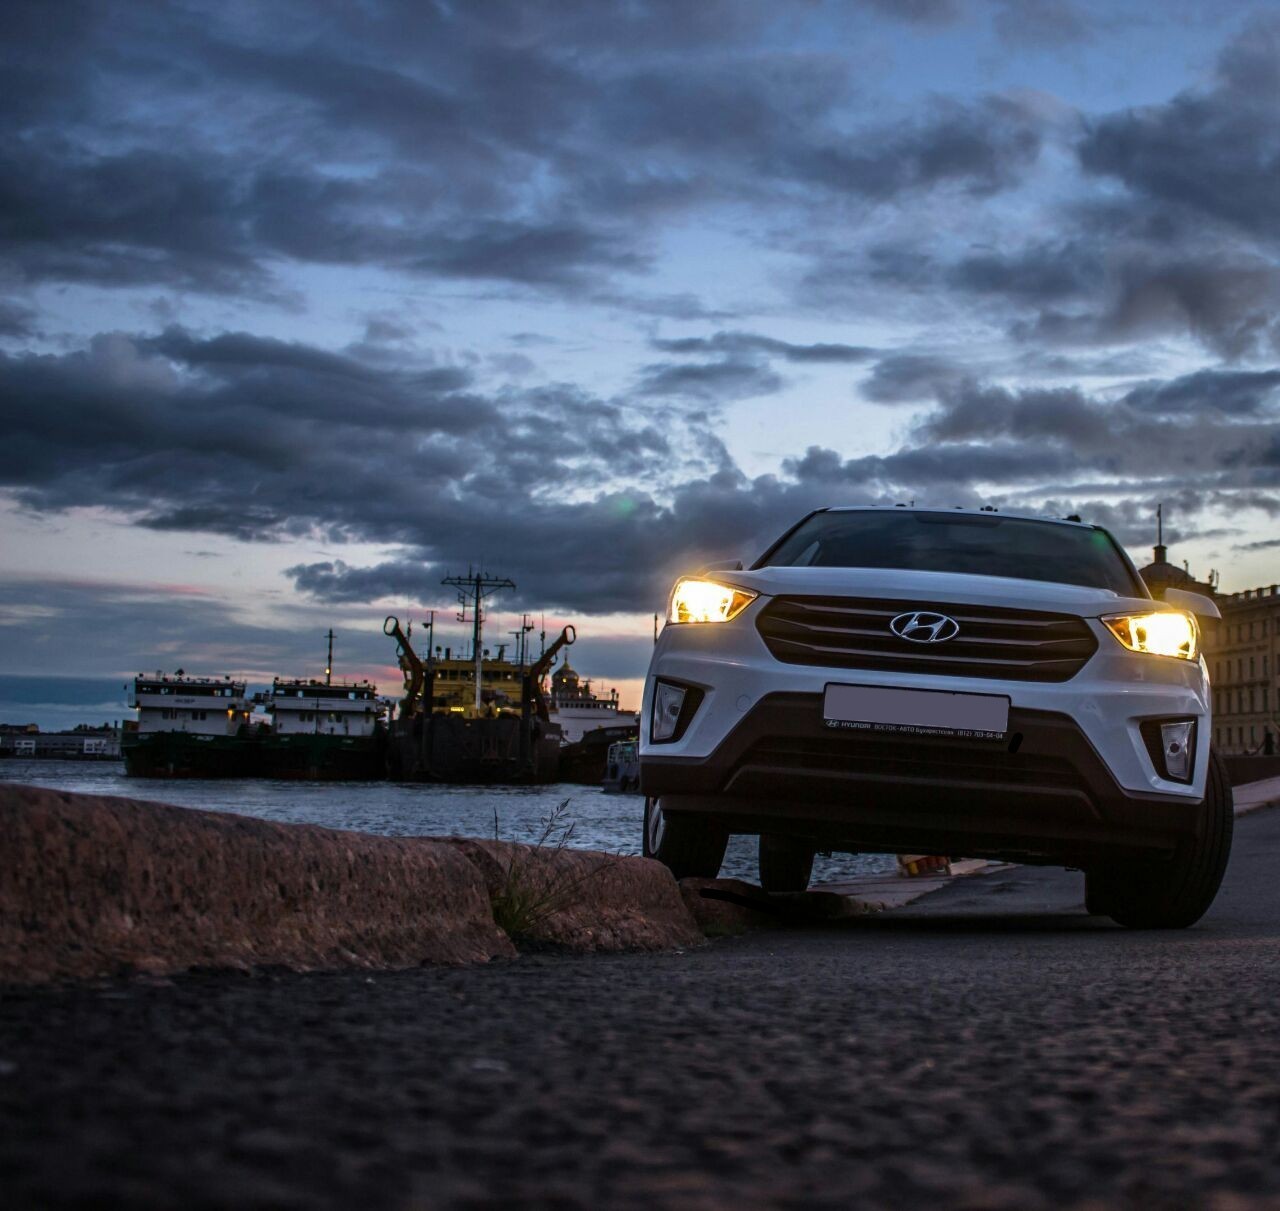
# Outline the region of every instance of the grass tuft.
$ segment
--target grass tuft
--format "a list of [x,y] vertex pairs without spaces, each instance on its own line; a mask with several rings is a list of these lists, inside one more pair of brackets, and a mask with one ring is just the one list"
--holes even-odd
[[[546,858],[568,848],[577,824],[568,818],[569,799],[565,799],[543,819],[540,835],[528,848],[514,850],[509,858],[501,887],[492,898],[491,906],[495,922],[514,940],[528,940],[546,920],[574,903],[585,883],[602,874],[613,863],[605,863],[593,869],[577,872],[561,867]],[[496,808],[494,814],[494,840],[501,840]]]

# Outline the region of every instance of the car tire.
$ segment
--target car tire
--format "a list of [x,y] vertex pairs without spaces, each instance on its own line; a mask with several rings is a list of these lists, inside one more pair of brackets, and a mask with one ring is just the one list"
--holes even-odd
[[805,891],[809,885],[816,850],[809,840],[774,834],[760,834],[758,860],[760,884],[765,891],[771,893],[796,893]]
[[1205,797],[1201,804],[1202,820],[1198,836],[1181,847],[1172,858],[1135,863],[1123,869],[1091,872],[1087,877],[1086,906],[1097,904],[1116,922],[1129,928],[1146,929],[1186,928],[1198,921],[1213,903],[1229,860],[1233,829],[1233,795],[1225,764],[1217,754],[1211,751]]
[[1093,871],[1085,873],[1085,898],[1084,903],[1086,912],[1090,915],[1099,916],[1110,916],[1109,903],[1106,898],[1106,877],[1102,872]]
[[727,845],[728,835],[705,816],[689,813],[667,814],[662,811],[660,798],[646,797],[644,822],[643,851],[644,857],[656,859],[668,867],[676,879],[690,877],[715,878],[719,873]]

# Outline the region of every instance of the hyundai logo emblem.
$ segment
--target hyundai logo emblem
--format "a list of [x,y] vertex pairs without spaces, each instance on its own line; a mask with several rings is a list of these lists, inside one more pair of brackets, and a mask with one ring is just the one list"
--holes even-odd
[[889,625],[893,633],[906,640],[919,643],[935,643],[953,639],[961,629],[955,619],[943,614],[926,611],[914,611],[901,614],[893,618]]

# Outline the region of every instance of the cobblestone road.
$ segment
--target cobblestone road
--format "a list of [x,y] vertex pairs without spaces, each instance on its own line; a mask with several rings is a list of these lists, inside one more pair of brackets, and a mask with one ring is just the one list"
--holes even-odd
[[1280,1191],[1280,809],[1239,820],[1233,863],[1217,906],[1194,931],[1132,934],[1082,914],[1080,875],[1020,869],[954,886],[908,910],[830,930],[756,935],[677,955],[592,958],[534,956],[484,969],[378,975],[188,976],[168,984],[122,984],[75,991],[0,993],[0,1187],[6,1207],[101,1205],[105,1195],[132,1206],[383,1207],[983,1207],[1273,1208]]

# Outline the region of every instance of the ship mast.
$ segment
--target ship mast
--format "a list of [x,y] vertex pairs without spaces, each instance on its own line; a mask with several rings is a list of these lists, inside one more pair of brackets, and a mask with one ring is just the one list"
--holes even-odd
[[466,576],[452,576],[444,578],[441,583],[456,588],[462,609],[459,614],[459,621],[465,620],[468,607],[473,608],[473,654],[475,665],[475,711],[478,716],[481,712],[482,663],[483,605],[484,599],[504,588],[516,589],[515,583],[509,579],[491,576],[482,572],[469,570]]
[[331,685],[332,662],[334,634],[331,627],[327,633],[328,646],[325,673],[326,677],[325,686]]

